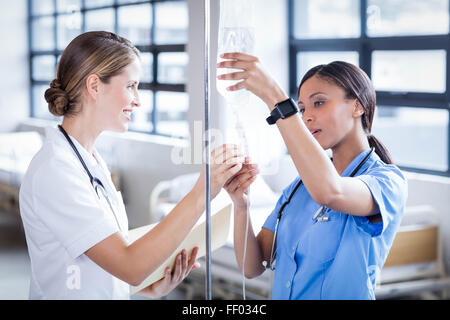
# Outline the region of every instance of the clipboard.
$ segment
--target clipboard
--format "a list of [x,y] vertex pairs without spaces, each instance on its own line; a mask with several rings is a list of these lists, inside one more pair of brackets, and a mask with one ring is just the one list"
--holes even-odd
[[[166,267],[173,267],[176,256],[180,253],[182,249],[186,249],[189,254],[196,245],[199,249],[197,255],[197,259],[205,255],[206,251],[205,237],[206,231],[206,223],[204,218],[197,223],[178,247],[163,264],[162,264],[138,286],[130,286],[130,295],[134,294],[155,282],[163,278]],[[229,234],[231,214],[232,204],[229,204],[211,216],[211,251],[218,249],[226,243]],[[130,230],[128,235],[130,244],[137,240],[153,228],[157,224],[152,224],[145,226]]]

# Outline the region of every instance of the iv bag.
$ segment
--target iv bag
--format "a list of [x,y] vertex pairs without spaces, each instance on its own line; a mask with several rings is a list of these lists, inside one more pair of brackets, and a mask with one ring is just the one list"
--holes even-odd
[[[254,10],[254,0],[220,0],[220,14],[217,63],[225,60],[219,57],[222,53],[233,52],[237,52],[253,54],[255,38],[254,18],[253,14]],[[242,80],[237,81],[233,80],[220,80],[216,79],[216,85],[219,93],[224,96],[228,103],[235,105],[243,105],[248,103],[250,94],[246,89],[235,91],[227,91],[226,88]],[[223,69],[217,69],[217,75],[223,74],[240,71],[240,69]]]

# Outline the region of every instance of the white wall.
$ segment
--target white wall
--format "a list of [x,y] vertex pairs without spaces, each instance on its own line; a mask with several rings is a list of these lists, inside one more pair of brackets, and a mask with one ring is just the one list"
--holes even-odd
[[29,114],[28,50],[27,35],[27,13],[26,0],[17,0],[12,3],[8,1],[1,1],[0,6],[0,37],[1,41],[0,60],[0,132],[6,132],[14,130],[17,124]]

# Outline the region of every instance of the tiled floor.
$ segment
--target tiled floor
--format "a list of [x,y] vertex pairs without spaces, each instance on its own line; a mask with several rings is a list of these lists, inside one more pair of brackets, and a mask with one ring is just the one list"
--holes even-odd
[[21,223],[20,218],[10,213],[0,212],[0,300],[21,299],[28,299],[30,265],[24,233],[21,228]]

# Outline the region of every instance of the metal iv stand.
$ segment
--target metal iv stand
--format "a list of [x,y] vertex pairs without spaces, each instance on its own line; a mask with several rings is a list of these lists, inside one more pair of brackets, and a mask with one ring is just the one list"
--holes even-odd
[[209,128],[210,108],[209,104],[210,96],[210,82],[209,71],[210,49],[209,41],[210,37],[210,0],[204,0],[204,52],[205,56],[204,71],[205,84],[204,88],[205,92],[205,109],[204,113],[205,119],[204,135],[205,139],[204,150],[204,156],[206,156],[206,199],[206,203],[205,207],[206,211],[206,256],[205,254],[206,262],[206,285],[205,300],[212,300],[211,275],[211,205],[210,182],[210,132]]

